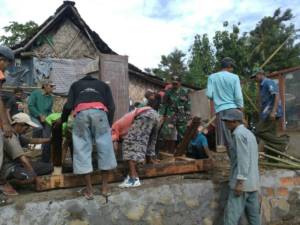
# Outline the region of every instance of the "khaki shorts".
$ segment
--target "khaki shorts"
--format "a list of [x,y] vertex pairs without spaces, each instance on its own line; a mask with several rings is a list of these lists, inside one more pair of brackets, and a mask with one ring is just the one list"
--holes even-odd
[[3,147],[4,153],[10,160],[14,160],[18,158],[23,155],[24,155],[24,151],[17,136],[13,134],[14,135],[10,138],[4,138],[4,145]]

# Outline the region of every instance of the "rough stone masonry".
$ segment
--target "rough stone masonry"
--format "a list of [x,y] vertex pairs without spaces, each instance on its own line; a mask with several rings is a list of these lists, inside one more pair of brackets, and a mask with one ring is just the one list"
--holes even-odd
[[[65,193],[75,192],[75,190],[57,190],[49,192],[37,193],[33,193],[22,203],[18,202],[13,205],[1,208],[0,211],[0,225],[7,225],[92,225],[191,225],[217,225],[222,224],[221,221],[226,195],[227,184],[204,179],[183,179],[183,176],[175,176],[154,179],[144,181],[145,185],[135,189],[126,190],[115,189],[114,193],[109,199],[107,205],[104,198],[99,195],[92,201],[87,201],[81,197],[77,197]],[[264,172],[261,177],[262,209],[263,224],[300,224],[300,171],[276,170]],[[43,199],[36,200],[34,196],[41,196],[46,194]],[[241,224],[247,224],[244,220]],[[58,198],[61,194],[62,198]]]

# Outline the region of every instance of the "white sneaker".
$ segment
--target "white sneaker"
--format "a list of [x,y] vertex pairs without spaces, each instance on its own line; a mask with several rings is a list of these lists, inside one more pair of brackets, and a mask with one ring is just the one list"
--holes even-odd
[[118,185],[120,188],[125,188],[126,187],[128,182],[130,178],[130,177],[128,174],[125,179],[122,183]]
[[141,185],[139,178],[130,178],[127,180],[125,179],[123,183],[118,186],[122,188],[137,187]]

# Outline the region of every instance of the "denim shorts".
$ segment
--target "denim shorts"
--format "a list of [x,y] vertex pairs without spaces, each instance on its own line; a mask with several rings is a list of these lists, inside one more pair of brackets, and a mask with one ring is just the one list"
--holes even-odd
[[92,156],[93,144],[95,144],[97,153],[98,168],[101,170],[110,170],[116,168],[117,164],[113,148],[111,133],[110,127],[108,121],[106,112],[96,109],[88,109],[80,112],[75,117],[73,126],[72,135],[74,149],[73,158],[73,172],[76,174],[85,174],[89,173],[93,171],[92,160]]

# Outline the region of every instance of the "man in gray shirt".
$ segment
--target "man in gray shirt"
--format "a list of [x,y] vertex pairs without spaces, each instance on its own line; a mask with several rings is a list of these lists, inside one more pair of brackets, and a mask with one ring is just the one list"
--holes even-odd
[[258,148],[256,139],[252,132],[245,127],[242,123],[243,117],[243,113],[237,109],[230,109],[221,117],[232,134],[233,144],[232,149],[230,149],[230,167],[231,167],[229,184],[230,188],[227,203],[224,214],[224,225],[237,225],[240,218],[244,211],[245,211],[248,221],[250,225],[260,225],[259,195],[259,179],[258,156]]

